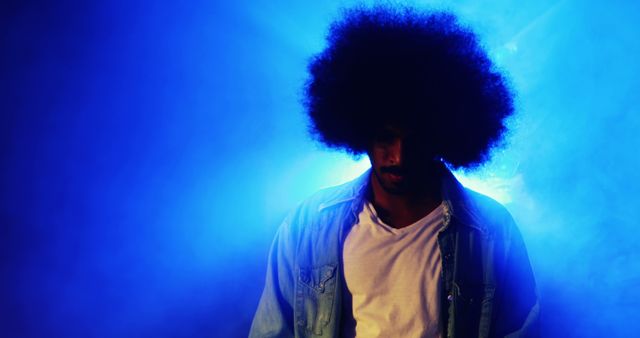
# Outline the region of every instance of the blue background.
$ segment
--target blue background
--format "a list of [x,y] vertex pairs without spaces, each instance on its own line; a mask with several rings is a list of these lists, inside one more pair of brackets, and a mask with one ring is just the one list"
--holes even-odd
[[[267,250],[278,223],[295,204],[319,188],[346,181],[366,169],[367,161],[324,150],[307,138],[300,100],[307,59],[322,49],[328,24],[349,1],[304,2],[294,1],[101,1],[4,1],[0,7],[0,114],[0,337],[245,337],[263,285]],[[481,1],[421,2],[417,5],[451,9],[476,30],[496,63],[508,73],[518,94],[518,115],[512,120],[508,146],[496,152],[491,162],[475,173],[456,173],[464,183],[502,201],[514,215],[524,235],[540,288],[544,337],[630,337],[640,330],[640,242],[638,238],[640,121],[639,115],[640,3],[633,1]]]

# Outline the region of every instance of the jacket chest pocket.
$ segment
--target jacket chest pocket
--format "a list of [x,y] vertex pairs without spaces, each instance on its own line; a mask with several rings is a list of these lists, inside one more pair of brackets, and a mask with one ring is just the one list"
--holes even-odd
[[322,335],[322,329],[330,322],[334,300],[336,292],[336,281],[335,274],[336,266],[332,265],[326,265],[316,268],[311,268],[299,267],[296,286],[295,316],[297,328],[318,335]]

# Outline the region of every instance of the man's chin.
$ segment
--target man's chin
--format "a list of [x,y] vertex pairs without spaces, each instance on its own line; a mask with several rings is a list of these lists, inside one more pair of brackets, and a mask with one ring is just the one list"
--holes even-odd
[[406,194],[409,190],[405,183],[404,182],[396,183],[398,182],[382,182],[381,186],[387,193],[395,195],[401,195]]

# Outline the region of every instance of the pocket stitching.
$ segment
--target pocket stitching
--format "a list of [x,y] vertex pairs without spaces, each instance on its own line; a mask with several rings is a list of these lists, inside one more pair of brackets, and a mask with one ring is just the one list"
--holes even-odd
[[[335,283],[335,274],[336,266],[330,264],[317,267],[304,268],[299,267],[298,279],[297,305],[298,311],[297,318],[297,324],[308,332],[320,335],[322,334],[322,328],[328,324],[330,320],[334,303]],[[305,310],[305,293],[304,289],[310,290],[315,296],[316,309],[315,316],[310,324],[307,320],[308,314]],[[328,302],[326,312],[321,315],[319,302],[322,298]],[[319,277],[316,282],[314,270],[319,270]],[[334,281],[329,289],[327,292],[327,282]]]

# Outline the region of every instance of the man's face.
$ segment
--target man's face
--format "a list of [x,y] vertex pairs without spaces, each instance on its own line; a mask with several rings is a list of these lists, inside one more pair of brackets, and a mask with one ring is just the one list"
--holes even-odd
[[368,153],[371,162],[373,173],[382,188],[389,193],[399,195],[418,193],[425,188],[427,182],[432,181],[437,172],[438,164],[433,153],[429,148],[427,143],[418,133],[395,127],[385,127],[378,135],[373,142]]

